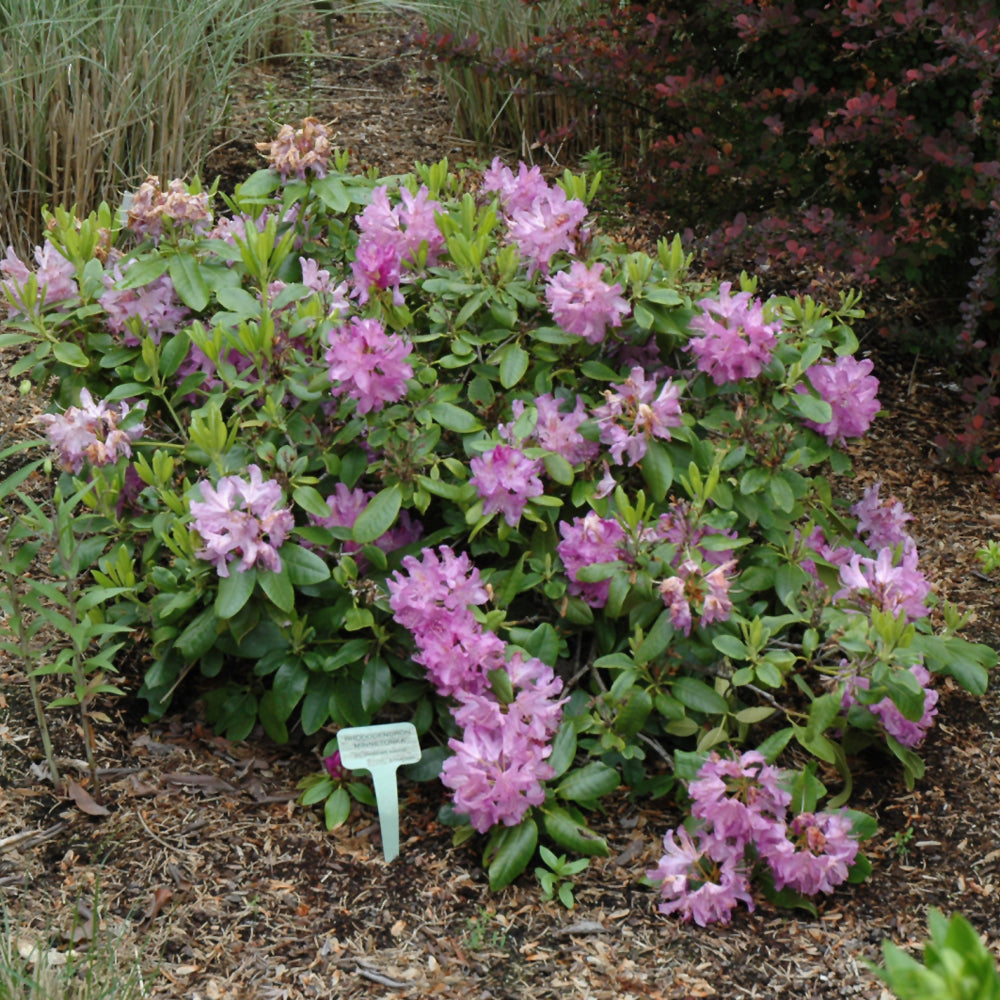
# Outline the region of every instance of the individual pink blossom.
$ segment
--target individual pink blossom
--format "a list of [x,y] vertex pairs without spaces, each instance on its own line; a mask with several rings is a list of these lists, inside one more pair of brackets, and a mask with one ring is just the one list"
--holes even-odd
[[679,399],[681,386],[669,379],[657,392],[656,380],[647,380],[642,369],[637,367],[632,369],[624,384],[614,386],[604,392],[605,403],[595,408],[593,413],[598,423],[601,441],[607,444],[615,462],[621,464],[626,454],[629,466],[639,463],[648,449],[648,442],[653,438],[671,440],[670,429],[683,424]]
[[483,503],[484,515],[489,516],[495,513],[502,513],[507,524],[514,527],[518,524],[522,513],[529,499],[544,494],[544,487],[539,476],[543,468],[541,460],[529,458],[516,447],[500,444],[482,455],[472,458],[469,464],[473,474],[470,480]]
[[670,613],[671,622],[676,629],[688,636],[693,625],[693,614],[699,614],[701,627],[729,619],[732,603],[729,597],[730,575],[736,561],[730,561],[714,568],[706,575],[698,563],[688,557],[676,569],[676,574],[666,578],[659,584],[659,592]]
[[45,426],[46,437],[59,454],[64,467],[75,473],[80,472],[85,462],[97,467],[112,464],[121,456],[132,456],[131,442],[143,436],[145,428],[141,422],[126,429],[120,427],[131,410],[125,401],[117,408],[108,406],[103,400],[95,402],[89,390],[83,387],[80,391],[80,406],[69,406],[63,414],[42,414],[35,419]]
[[844,599],[896,615],[903,611],[911,622],[930,613],[925,602],[931,591],[930,583],[917,568],[918,555],[915,548],[904,550],[897,560],[892,549],[882,548],[874,559],[855,554],[840,569],[840,578],[843,588],[834,595],[836,599]]
[[274,142],[257,143],[257,149],[267,156],[269,167],[279,173],[284,181],[293,175],[304,181],[308,172],[318,178],[326,177],[332,152],[328,128],[314,117],[308,117],[302,120],[301,128],[295,129],[289,124],[282,125]]
[[745,291],[731,294],[731,282],[724,282],[719,287],[718,298],[705,298],[696,303],[703,311],[689,321],[690,328],[704,334],[689,340],[686,348],[697,357],[697,367],[708,374],[717,385],[756,378],[770,361],[780,328],[780,323],[765,323],[762,304]]
[[0,286],[16,309],[25,309],[29,306],[25,299],[25,285],[33,273],[37,283],[39,301],[46,306],[73,301],[79,299],[79,288],[77,283],[75,266],[46,238],[41,246],[35,246],[34,256],[37,267],[34,272],[15,254],[13,247],[8,246],[5,257],[0,262]]
[[859,850],[858,841],[852,836],[850,818],[843,812],[806,813],[797,814],[789,823],[785,840],[769,844],[761,852],[774,875],[775,889],[779,891],[786,887],[804,895],[813,895],[819,892],[830,892],[846,880]]
[[600,450],[598,442],[586,439],[578,429],[589,419],[582,397],[577,396],[574,408],[568,412],[563,409],[563,401],[546,392],[534,399],[537,412],[537,419],[533,434],[539,446],[562,456],[572,465],[588,462],[596,457]]
[[[825,562],[836,567],[846,566],[856,554],[855,550],[843,545],[829,543],[822,527],[816,526],[804,542],[805,547],[815,553]],[[823,584],[814,559],[806,557],[800,560],[800,565],[818,583]]]
[[352,317],[346,325],[333,329],[329,335],[330,347],[325,354],[334,396],[346,395],[357,400],[357,415],[380,410],[388,403],[402,399],[407,394],[407,381],[414,373],[406,359],[412,351],[412,344],[399,335],[388,333],[378,320]]
[[581,200],[568,198],[562,188],[556,186],[535,198],[529,206],[519,206],[508,212],[508,228],[510,236],[517,244],[522,256],[527,260],[529,279],[537,271],[547,275],[551,259],[561,250],[570,253],[575,250],[580,226],[588,214],[586,206]]
[[441,782],[453,791],[453,804],[456,812],[467,816],[472,827],[482,834],[500,822],[509,827],[520,823],[528,809],[545,801],[543,782],[554,775],[554,769],[544,760],[552,750],[526,738],[519,715],[504,715],[500,728],[471,728],[464,730],[462,739],[449,739],[449,746],[455,753],[443,762]]
[[619,327],[630,311],[627,301],[621,297],[622,288],[619,283],[610,285],[602,280],[604,265],[598,262],[589,267],[583,261],[574,261],[568,270],[553,275],[547,280],[545,295],[554,319],[563,330],[580,336],[592,345],[603,342],[607,326]]
[[688,792],[692,800],[692,815],[704,821],[713,837],[729,842],[739,848],[754,844],[760,846],[783,837],[785,813],[791,801],[791,794],[781,785],[782,771],[768,764],[759,751],[747,751],[737,758],[727,758],[713,752],[702,765],[695,780],[689,783]]
[[693,921],[703,927],[716,922],[728,923],[738,902],[743,901],[752,913],[755,906],[750,890],[747,866],[741,851],[734,851],[721,842],[705,837],[701,832],[697,843],[686,829],[681,827],[666,834],[663,844],[665,852],[657,867],[647,872],[648,879],[660,884],[660,894],[663,899],[658,908],[663,914],[678,913],[685,922]]
[[324,757],[323,762],[324,768],[331,779],[335,781],[344,781],[348,776],[348,770],[343,765],[340,752],[335,750],[332,754]]
[[877,482],[865,489],[862,499],[850,507],[850,512],[858,518],[857,532],[859,536],[864,536],[869,547],[874,550],[902,546],[905,550],[916,546],[904,525],[914,517],[905,511],[901,502],[894,498],[883,504],[879,498],[881,483]]
[[386,582],[390,595],[390,607],[397,622],[410,631],[416,631],[438,611],[450,612],[485,603],[489,598],[489,593],[482,582],[479,571],[464,552],[457,555],[449,546],[443,545],[436,549],[424,548],[419,557],[403,556],[402,567]]
[[[822,434],[831,445],[847,438],[864,436],[881,407],[876,395],[880,381],[870,374],[874,366],[870,359],[858,360],[846,354],[831,362],[820,362],[807,369],[805,375],[814,390],[832,407],[831,421],[823,423],[805,420],[804,424]],[[796,387],[798,392],[804,393],[808,390],[802,385]]]
[[581,568],[596,564],[614,562],[622,557],[622,545],[626,537],[625,531],[616,520],[602,518],[593,510],[583,517],[576,517],[571,524],[564,521],[559,522],[559,531],[562,539],[557,546],[557,551],[565,567],[569,581],[568,593],[582,597],[590,607],[601,608],[607,603],[611,583],[610,579],[593,582],[578,581],[577,574]]
[[300,257],[299,261],[302,274],[302,283],[314,294],[322,297],[328,314],[346,315],[349,309],[349,287],[346,281],[342,281],[338,284],[334,285],[329,271],[320,267],[318,262],[311,258]]
[[931,685],[931,673],[921,664],[915,664],[908,668],[924,690],[923,712],[919,720],[907,719],[889,696],[871,704],[860,702],[856,694],[858,690],[869,690],[871,681],[868,677],[851,673],[846,676],[846,683],[842,700],[842,707],[845,711],[854,705],[861,705],[879,720],[885,733],[891,736],[904,746],[911,748],[920,745],[932,725],[937,712],[938,693]]
[[395,213],[402,236],[401,245],[401,255],[404,260],[416,264],[421,246],[426,248],[426,263],[428,267],[436,264],[445,247],[445,238],[439,227],[436,216],[443,211],[442,205],[429,197],[429,191],[426,185],[421,185],[416,194],[411,193],[405,186],[400,188],[401,203],[396,206]]
[[188,310],[178,300],[171,278],[168,274],[161,275],[144,286],[129,288],[119,288],[124,276],[120,265],[116,264],[111,274],[105,274],[103,278],[105,292],[97,299],[107,314],[107,326],[112,332],[122,335],[122,342],[128,346],[137,346],[140,342],[140,336],[147,336],[155,343],[159,343],[163,333],[175,333],[188,314]]
[[158,241],[164,233],[165,222],[173,228],[182,228],[196,235],[203,235],[208,232],[212,224],[212,214],[209,207],[209,197],[207,192],[191,193],[180,179],[170,180],[166,193],[162,190],[158,176],[149,176],[131,197],[127,205],[127,225],[137,236]]
[[508,215],[519,210],[529,210],[535,200],[548,194],[549,187],[537,165],[530,168],[523,162],[518,163],[518,172],[515,176],[512,170],[503,164],[499,157],[495,157],[488,169],[484,172],[482,190],[487,193],[494,192],[498,194],[502,210]]
[[279,506],[283,500],[280,486],[276,480],[265,480],[259,467],[252,463],[248,468],[249,480],[235,475],[223,477],[214,488],[206,479],[196,484],[202,500],[190,499],[189,505],[194,527],[206,544],[194,554],[214,565],[220,577],[228,577],[230,565],[236,558],[241,561],[234,567],[239,573],[258,565],[267,571],[280,572],[282,564],[278,550],[294,526],[294,520],[289,510]]

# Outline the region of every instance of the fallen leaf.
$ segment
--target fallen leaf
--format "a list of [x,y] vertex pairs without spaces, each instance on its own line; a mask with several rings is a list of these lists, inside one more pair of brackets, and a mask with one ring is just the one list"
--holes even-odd
[[110,815],[109,809],[98,803],[79,783],[71,781],[68,784],[67,793],[81,812],[91,816],[105,816]]
[[159,913],[164,905],[173,897],[173,893],[169,888],[163,887],[159,887],[153,890],[151,902],[142,916],[142,922],[152,921]]

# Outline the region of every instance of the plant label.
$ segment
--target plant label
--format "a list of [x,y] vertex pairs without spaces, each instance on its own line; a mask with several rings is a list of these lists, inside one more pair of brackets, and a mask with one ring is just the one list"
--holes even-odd
[[418,735],[412,723],[404,722],[343,729],[337,733],[337,744],[343,766],[352,769],[367,769],[372,776],[379,816],[385,862],[391,862],[399,853],[399,812],[396,773],[398,766],[417,762],[422,758]]

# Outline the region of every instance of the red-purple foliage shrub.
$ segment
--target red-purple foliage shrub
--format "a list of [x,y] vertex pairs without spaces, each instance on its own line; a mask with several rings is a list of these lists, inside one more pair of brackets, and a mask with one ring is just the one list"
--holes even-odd
[[[996,260],[1000,239],[1000,95],[993,90],[1000,71],[1000,3],[964,0],[842,0],[824,5],[812,0],[672,0],[626,5],[610,0],[605,14],[513,50],[486,52],[466,39],[424,40],[436,59],[461,63],[521,84],[521,92],[562,93],[576,112],[560,123],[558,139],[575,130],[587,148],[599,140],[604,149],[636,169],[645,193],[694,235],[708,265],[726,272],[752,266],[767,284],[769,269],[788,288],[789,275],[811,292],[834,282],[862,287],[884,279],[914,287],[923,301],[940,303],[934,321],[954,326],[963,344],[1000,342],[990,314],[997,291]],[[495,133],[497,144],[522,145],[524,138]]]

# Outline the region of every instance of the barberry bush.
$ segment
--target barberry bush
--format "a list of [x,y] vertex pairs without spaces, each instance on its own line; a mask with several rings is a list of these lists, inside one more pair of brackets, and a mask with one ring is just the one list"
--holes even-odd
[[545,144],[566,154],[598,145],[639,169],[649,197],[669,210],[679,226],[690,228],[711,267],[735,274],[748,266],[777,289],[796,287],[817,294],[886,281],[917,305],[896,326],[901,337],[914,339],[923,313],[923,338],[938,323],[969,344],[996,340],[991,315],[996,294],[1000,97],[994,90],[1000,52],[1000,10],[994,2],[846,0],[831,4],[740,0],[623,4],[614,0],[598,15],[506,49],[488,48],[456,33],[424,38],[425,50],[445,67],[470,65],[480,76],[508,81],[521,105],[538,92],[547,103],[561,97],[563,110],[544,129],[525,137],[516,133],[528,114],[520,108],[513,124],[494,114],[494,139],[516,148]]
[[[116,635],[128,629],[147,651],[142,694],[157,717],[184,686],[198,691],[218,731],[239,740],[259,725],[276,741],[380,721],[413,720],[426,748],[412,778],[442,778],[458,840],[481,834],[492,885],[505,885],[527,867],[541,838],[583,856],[607,852],[585,815],[624,782],[637,796],[689,791],[703,857],[689,837],[652,875],[688,919],[727,919],[734,903],[687,900],[708,882],[746,902],[751,877],[777,900],[828,889],[865,869],[856,847],[871,821],[845,810],[859,753],[870,746],[892,755],[911,784],[924,770],[917,749],[937,713],[936,675],[981,694],[996,655],[960,637],[961,614],[935,599],[904,509],[875,486],[854,499],[836,496],[828,474],[850,470],[844,443],[864,436],[880,408],[871,360],[856,357],[853,295],[828,308],[808,298],[758,298],[752,278],[719,284],[690,274],[680,238],[660,241],[655,256],[628,251],[592,228],[587,206],[599,179],[567,173],[557,185],[523,164],[455,175],[442,162],[384,182],[352,175],[316,120],[264,144],[270,165],[249,177],[217,215],[211,190],[149,178],[117,213],[106,206],[84,219],[56,210],[32,268],[9,252],[0,277],[9,315],[0,346],[22,352],[12,374],[53,390],[52,410],[40,419],[42,453],[0,487],[7,494],[31,471],[57,465],[59,494],[78,505],[88,568],[74,606]],[[323,769],[302,790],[334,826],[371,795],[343,769],[331,740]],[[812,763],[796,770],[773,763],[791,746]]]

